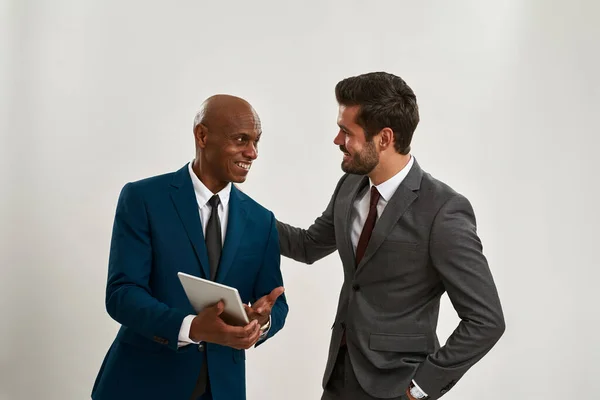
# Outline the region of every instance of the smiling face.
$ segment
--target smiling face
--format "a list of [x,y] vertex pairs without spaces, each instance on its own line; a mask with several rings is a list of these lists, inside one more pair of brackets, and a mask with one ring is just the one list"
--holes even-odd
[[262,133],[260,119],[251,106],[243,100],[236,98],[228,98],[227,102],[219,101],[214,101],[207,106],[202,123],[196,126],[195,133],[197,153],[197,159],[201,159],[200,177],[204,184],[215,193],[222,189],[230,182],[243,183],[246,179],[253,162],[258,156],[258,143]]
[[359,111],[359,106],[349,106],[340,105],[337,122],[340,129],[333,142],[339,146],[344,155],[341,167],[344,172],[359,175],[365,175],[370,173],[379,163],[379,156],[377,148],[374,141],[374,137],[366,141],[364,129],[356,123],[356,117]]
[[204,154],[208,168],[212,173],[213,177],[222,184],[225,185],[230,182],[241,183],[245,181],[251,167],[253,161],[257,159],[258,155],[258,144],[261,134],[261,128],[260,124],[251,113],[238,116],[235,122],[222,132],[208,133],[207,145],[205,149]]

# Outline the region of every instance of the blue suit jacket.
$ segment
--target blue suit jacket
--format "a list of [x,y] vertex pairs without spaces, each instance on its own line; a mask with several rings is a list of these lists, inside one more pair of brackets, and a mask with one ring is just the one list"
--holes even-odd
[[[106,308],[111,317],[122,325],[103,362],[92,391],[92,398],[99,400],[163,399],[188,400],[196,383],[204,357],[197,346],[190,345],[177,349],[178,335],[183,319],[194,312],[177,277],[179,271],[205,278],[209,277],[209,265],[197,203],[187,165],[177,172],[150,178],[125,185],[119,198],[112,235],[106,295]],[[230,198],[227,231],[216,281],[237,288],[243,302],[255,301],[283,283],[280,268],[280,253],[275,219],[272,213],[232,186]],[[245,351],[209,343],[204,347],[207,352],[212,393],[215,400],[230,400],[245,399]],[[282,294],[272,309],[271,324],[267,339],[283,327],[289,309]]]

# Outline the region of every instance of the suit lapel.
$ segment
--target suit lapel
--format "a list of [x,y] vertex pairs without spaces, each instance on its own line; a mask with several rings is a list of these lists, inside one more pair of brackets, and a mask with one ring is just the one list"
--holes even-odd
[[396,224],[409,207],[418,197],[417,190],[419,189],[422,176],[422,171],[415,160],[413,166],[386,206],[382,214],[378,219],[376,223],[363,257],[356,270],[357,274],[363,266],[369,261],[388,235],[389,235]]
[[358,196],[369,184],[369,180],[367,176],[360,177],[352,188],[350,194],[341,201],[340,208],[340,214],[343,219],[343,237],[344,239],[342,245],[337,248],[343,260],[343,265],[352,265],[351,269],[354,270],[355,262],[355,256],[351,238],[352,222],[354,203]]
[[232,185],[229,203],[229,211],[226,230],[225,240],[215,282],[223,282],[231,267],[243,236],[247,220],[247,212],[244,205],[244,200],[240,194],[239,190],[233,185]]
[[198,205],[189,173],[187,165],[176,173],[171,185],[177,189],[171,193],[171,198],[174,204],[179,217],[185,229],[202,269],[204,277],[210,277],[210,269],[198,207]]

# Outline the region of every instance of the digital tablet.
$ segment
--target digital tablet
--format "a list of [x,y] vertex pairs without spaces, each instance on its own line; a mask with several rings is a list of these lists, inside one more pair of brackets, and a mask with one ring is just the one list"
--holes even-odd
[[249,321],[237,289],[221,284],[184,273],[178,271],[178,276],[188,298],[196,313],[198,313],[207,307],[216,304],[222,299],[225,305],[221,318],[229,325],[243,326],[249,323]]

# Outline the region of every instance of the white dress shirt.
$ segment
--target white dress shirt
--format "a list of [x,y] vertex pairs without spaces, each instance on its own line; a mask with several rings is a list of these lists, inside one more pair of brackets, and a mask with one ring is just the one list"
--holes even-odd
[[[369,212],[371,187],[374,186],[370,180],[369,187],[364,190],[364,193],[359,194],[353,205],[351,231],[351,240],[355,254],[361,233]],[[380,198],[377,204],[377,220],[379,219],[388,203],[402,182],[406,178],[414,163],[414,159],[412,156],[406,166],[395,175],[386,181],[380,184],[375,186],[380,194]],[[426,395],[426,393],[413,381],[413,382],[418,389]]]
[[[364,193],[359,194],[353,205],[353,209],[351,229],[351,240],[355,253],[361,233],[369,212],[370,198],[370,190],[373,185],[371,181],[369,187],[364,190]],[[414,159],[412,156],[406,166],[395,175],[386,181],[378,185],[375,185],[381,196],[377,204],[377,220],[381,216],[389,201],[399,186],[408,174],[414,163]]]
[[[188,164],[188,168],[198,205],[203,234],[206,235],[206,228],[210,217],[212,213],[212,208],[208,202],[212,198],[213,194],[202,182],[194,172],[192,168],[193,161]],[[217,208],[221,228],[222,240],[222,246],[225,242],[229,210],[228,206],[230,197],[232,184],[228,182],[227,186],[217,193],[219,197],[220,202]],[[178,347],[190,344],[199,344],[194,341],[189,338],[189,334],[192,321],[196,315],[188,315],[182,322],[178,339]],[[261,339],[268,333],[268,329],[261,335]]]

